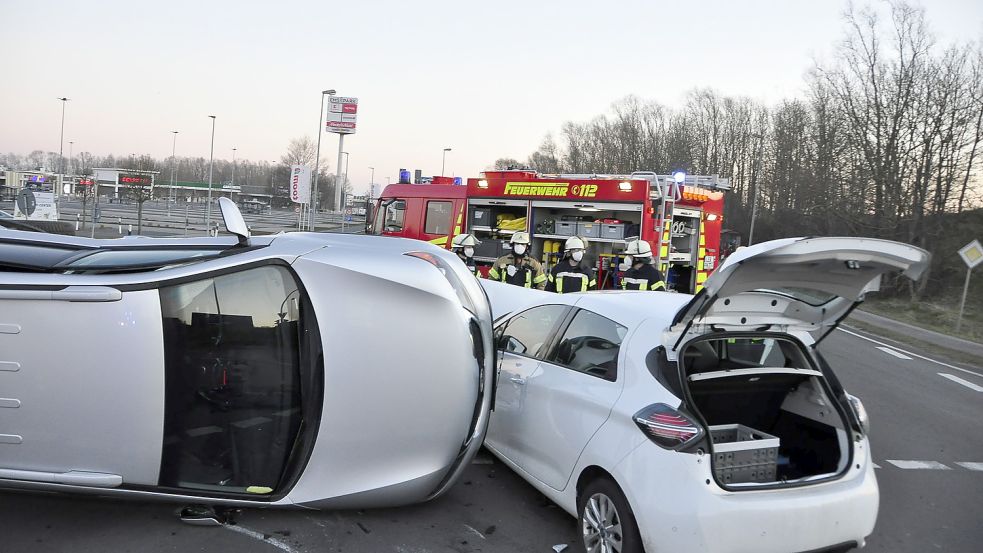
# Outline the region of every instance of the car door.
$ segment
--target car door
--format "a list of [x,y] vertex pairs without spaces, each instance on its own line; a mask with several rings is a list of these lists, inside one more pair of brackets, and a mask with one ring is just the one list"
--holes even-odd
[[540,358],[555,332],[556,328],[570,308],[563,305],[542,305],[523,311],[508,319],[496,330],[499,364],[495,409],[490,419],[486,443],[500,454],[513,460],[516,439],[527,423],[523,420],[527,391],[526,384],[539,368]]
[[75,285],[56,290],[33,287],[0,287],[0,477],[24,481],[114,487],[123,484],[156,485],[162,449],[161,432],[164,421],[164,354],[161,336],[162,323],[159,297],[156,290],[124,292],[112,287]]
[[620,346],[628,331],[626,327],[593,312],[581,309],[577,311],[534,373],[526,379],[524,386],[525,396],[516,418],[522,422],[515,430],[514,458],[521,467],[538,480],[557,490],[564,489],[578,459],[590,439],[607,419],[622,389],[623,379],[619,379]]

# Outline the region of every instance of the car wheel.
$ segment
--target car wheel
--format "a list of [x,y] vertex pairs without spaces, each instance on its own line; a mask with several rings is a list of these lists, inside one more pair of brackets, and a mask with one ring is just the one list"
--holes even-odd
[[643,547],[635,518],[624,495],[614,482],[606,478],[599,478],[587,485],[578,498],[578,509],[582,541],[586,553],[644,553]]

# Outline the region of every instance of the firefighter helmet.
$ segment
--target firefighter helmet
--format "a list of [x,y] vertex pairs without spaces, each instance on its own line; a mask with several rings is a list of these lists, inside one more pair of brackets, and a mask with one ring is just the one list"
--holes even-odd
[[530,245],[530,240],[529,233],[519,231],[521,232],[515,232],[510,240],[510,244],[521,244]]
[[652,256],[652,252],[651,245],[646,241],[636,239],[628,243],[625,254],[637,259],[640,258],[647,258]]
[[455,235],[452,241],[452,250],[460,249],[466,246],[475,247],[482,243],[472,234],[467,233]]
[[587,245],[587,241],[583,238],[578,236],[572,236],[566,240],[564,248],[564,252],[569,252],[573,250],[586,250]]

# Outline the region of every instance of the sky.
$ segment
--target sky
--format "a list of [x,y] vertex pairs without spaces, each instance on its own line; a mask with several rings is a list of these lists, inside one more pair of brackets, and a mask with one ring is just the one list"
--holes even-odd
[[[803,95],[804,74],[819,60],[829,59],[844,34],[842,14],[847,4],[841,0],[607,0],[496,0],[489,2],[418,0],[215,1],[91,1],[0,0],[0,20],[5,23],[0,55],[0,151],[26,154],[33,150],[58,151],[63,97],[67,96],[64,149],[95,154],[170,156],[174,129],[178,131],[176,155],[209,157],[211,116],[215,115],[215,159],[250,159],[278,161],[292,138],[317,135],[321,90],[359,98],[358,130],[343,141],[349,156],[349,177],[357,193],[366,190],[374,167],[375,183],[395,182],[399,168],[421,169],[424,175],[440,175],[443,149],[447,147],[445,175],[475,176],[500,157],[526,158],[550,131],[556,136],[565,121],[588,121],[628,94],[678,107],[690,89],[709,86],[726,95],[744,95],[768,103]],[[928,20],[941,45],[983,38],[983,0],[933,0],[926,2]],[[334,171],[338,149],[337,134],[323,134],[320,153]]]

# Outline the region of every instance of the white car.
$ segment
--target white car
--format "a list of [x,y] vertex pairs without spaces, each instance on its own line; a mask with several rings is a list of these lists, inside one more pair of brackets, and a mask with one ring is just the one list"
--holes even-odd
[[735,252],[709,278],[697,296],[657,292],[595,292],[555,295],[485,281],[496,319],[496,347],[499,351],[497,398],[485,444],[491,452],[554,502],[579,519],[585,549],[590,552],[782,553],[849,550],[863,545],[875,526],[879,495],[868,444],[866,415],[860,401],[846,393],[815,347],[891,270],[917,280],[929,263],[927,251],[890,241],[853,238],[795,238],[764,243]]

